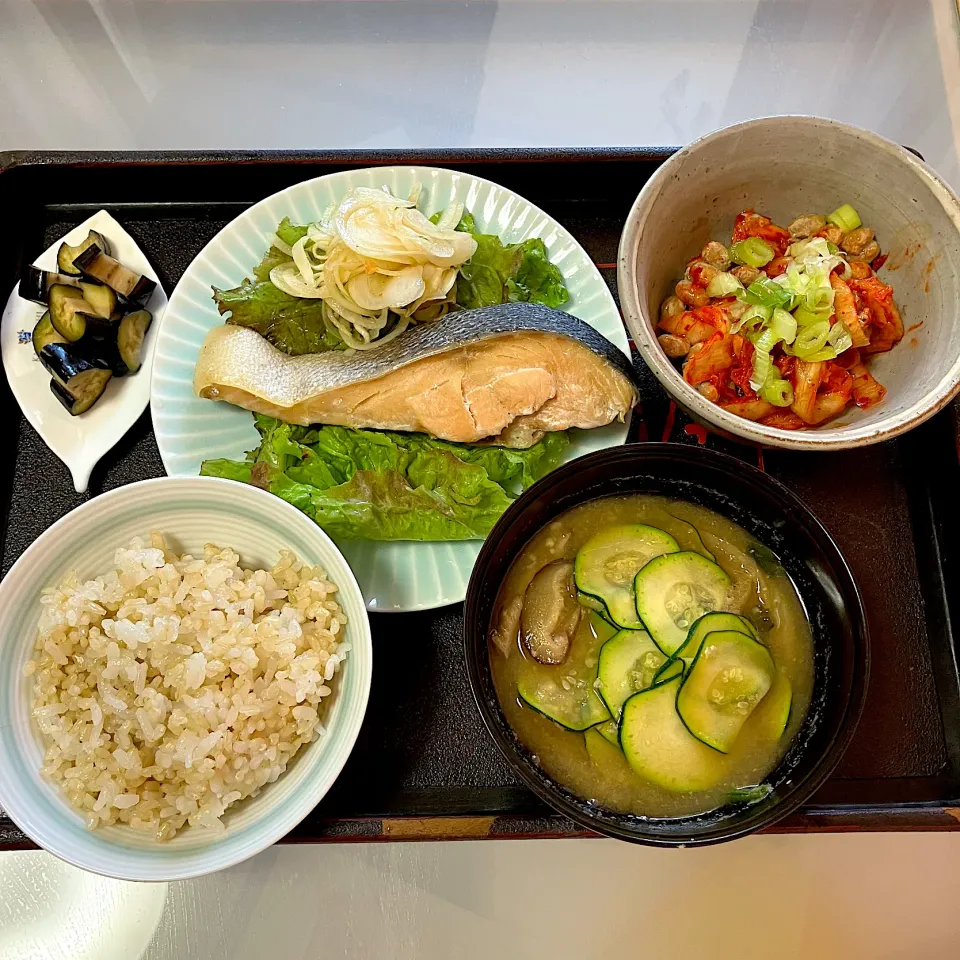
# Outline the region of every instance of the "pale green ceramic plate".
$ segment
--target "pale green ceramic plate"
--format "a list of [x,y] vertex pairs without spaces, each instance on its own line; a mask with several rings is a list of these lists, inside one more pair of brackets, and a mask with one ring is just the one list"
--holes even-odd
[[[194,366],[206,332],[223,322],[211,298],[211,287],[231,288],[248,276],[268,246],[267,238],[285,215],[300,223],[313,222],[354,186],[388,187],[395,195],[406,196],[416,179],[424,185],[420,208],[429,215],[459,199],[474,216],[480,231],[497,234],[506,243],[537,236],[543,238],[552,260],[561,270],[571,298],[565,309],[592,325],[629,356],[628,342],[613,297],[590,258],[570,233],[545,213],[504,187],[462,172],[437,168],[405,166],[361,169],[332,174],[297,184],[252,206],[221,231],[191,263],[171,296],[157,340],[152,382],[151,403],[155,433],[166,470],[172,476],[197,476],[203,459],[240,458],[259,441],[250,412],[195,396],[192,387]],[[355,572],[369,611],[408,611],[432,608],[462,601],[481,541],[435,543],[344,541],[338,544]],[[618,424],[591,431],[574,431],[567,459],[624,442],[627,426]]]

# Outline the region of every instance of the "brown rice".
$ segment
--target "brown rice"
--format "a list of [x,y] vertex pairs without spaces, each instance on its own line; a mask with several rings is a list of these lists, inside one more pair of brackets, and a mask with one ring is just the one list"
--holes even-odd
[[46,747],[42,774],[59,784],[72,806],[84,815],[88,828],[120,822],[168,841],[185,824],[221,831],[224,810],[277,779],[301,747],[323,733],[321,705],[350,646],[343,641],[346,618],[334,597],[337,589],[320,567],[307,567],[286,551],[272,570],[245,570],[234,551],[207,544],[201,558],[173,553],[160,534],[154,532],[150,546],[138,539],[115,553],[115,570],[82,584],[73,574],[59,586],[44,589],[35,652],[24,673],[33,677],[32,712]]

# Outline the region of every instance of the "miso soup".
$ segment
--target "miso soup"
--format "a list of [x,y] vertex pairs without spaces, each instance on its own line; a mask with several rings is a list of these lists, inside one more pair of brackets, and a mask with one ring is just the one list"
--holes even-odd
[[685,502],[642,494],[599,499],[565,512],[532,538],[515,560],[498,595],[489,642],[492,676],[506,719],[546,773],[576,794],[615,811],[657,817],[676,817],[709,811],[739,797],[762,794],[762,788],[752,791],[779,762],[806,716],[813,687],[813,646],[809,623],[793,584],[772,553],[740,527],[710,510]]

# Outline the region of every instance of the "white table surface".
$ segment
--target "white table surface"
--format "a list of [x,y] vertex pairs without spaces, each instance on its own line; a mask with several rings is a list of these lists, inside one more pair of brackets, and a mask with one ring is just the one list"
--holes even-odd
[[[714,128],[753,116],[790,112],[821,114],[861,125],[918,149],[955,187],[960,188],[960,46],[955,0],[597,0],[593,2],[480,2],[220,0],[0,0],[0,149],[160,149],[678,145]],[[42,853],[0,854],[0,960],[219,960],[352,958],[430,960],[483,957],[589,960],[627,956],[672,957],[934,960],[957,955],[960,834],[759,837],[708,851],[656,852],[609,841],[574,841],[276,848],[225,874],[181,884],[141,886],[89,877]]]
[[475,2],[388,0],[321,2],[295,0],[0,0],[0,149],[129,149],[439,147],[514,145],[679,145],[717,127],[754,116],[793,112],[820,114],[859,124],[919,149],[954,185],[960,183],[960,69],[954,0],[599,0],[591,2]]

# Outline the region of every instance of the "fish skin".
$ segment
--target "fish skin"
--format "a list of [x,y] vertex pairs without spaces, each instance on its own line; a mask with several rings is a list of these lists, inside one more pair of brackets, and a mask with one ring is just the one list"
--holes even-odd
[[[472,442],[506,432],[500,443],[521,447],[534,443],[545,430],[598,426],[624,417],[637,396],[633,369],[623,353],[586,323],[566,313],[537,304],[515,303],[450,314],[435,323],[418,325],[395,340],[369,351],[349,353],[338,351],[294,357],[284,355],[251,329],[229,325],[214,328],[207,336],[197,362],[194,385],[197,395],[226,401],[295,422],[331,422],[350,426],[423,431],[445,439]],[[409,367],[406,377],[389,376]],[[563,377],[563,369],[576,371],[576,376]],[[577,389],[587,402],[582,408]]]
[[348,384],[377,378],[414,361],[501,334],[525,330],[534,330],[562,335],[580,342],[612,364],[634,384],[634,370],[627,356],[591,326],[573,315],[538,304],[518,302],[451,313],[434,322],[415,325],[393,340],[369,350],[351,353],[336,351],[307,355],[308,362],[287,364],[288,372],[293,375],[301,366],[311,370],[311,389],[319,393]]

